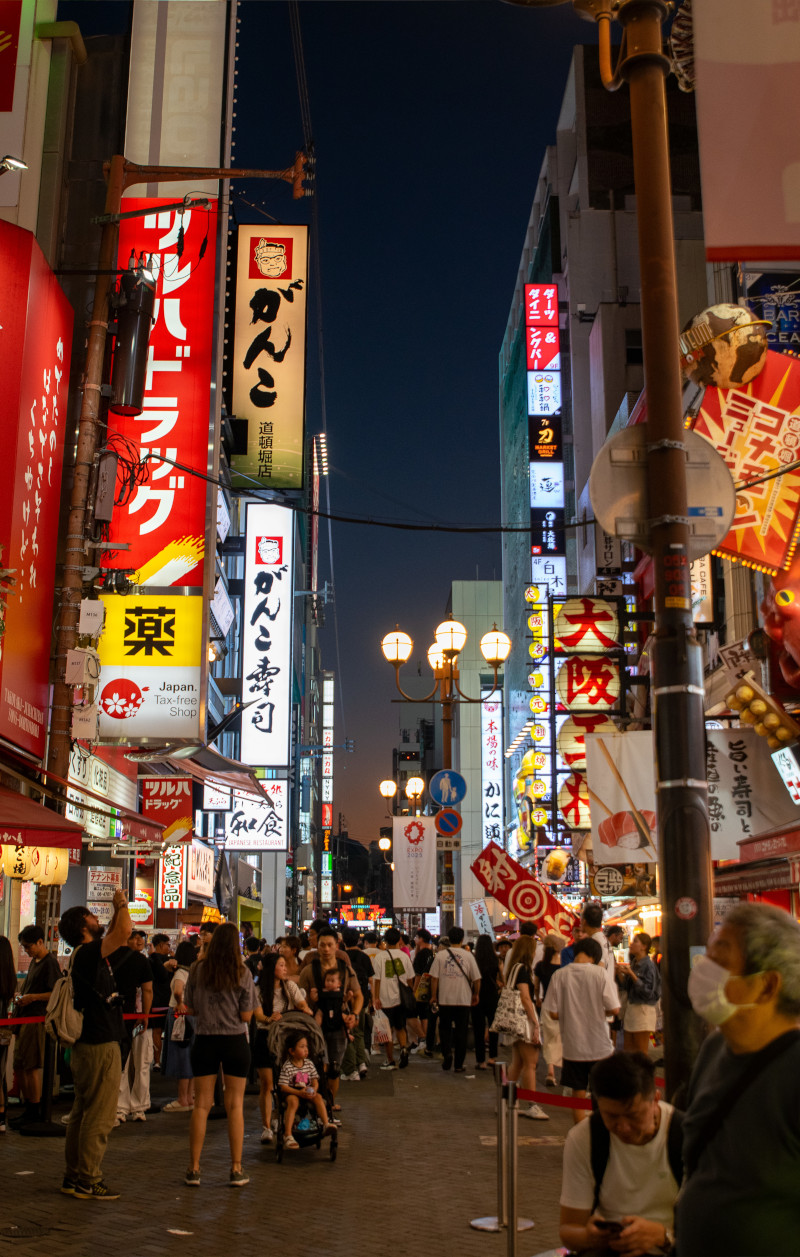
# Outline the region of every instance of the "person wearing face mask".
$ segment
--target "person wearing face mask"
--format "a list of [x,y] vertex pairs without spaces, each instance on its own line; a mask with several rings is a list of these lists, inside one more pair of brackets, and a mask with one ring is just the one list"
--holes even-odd
[[800,924],[786,912],[764,904],[744,903],[734,908],[710,937],[706,954],[695,962],[687,988],[695,1012],[718,1029],[703,1043],[690,1081],[684,1127],[685,1180],[676,1211],[677,1257],[793,1257],[800,1249]]

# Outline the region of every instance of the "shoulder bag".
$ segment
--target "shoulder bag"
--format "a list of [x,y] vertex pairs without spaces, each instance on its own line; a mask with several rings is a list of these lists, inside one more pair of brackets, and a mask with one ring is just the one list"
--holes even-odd
[[[416,1017],[416,1006],[417,1002],[416,997],[412,989],[395,969],[395,975],[398,981],[399,997],[399,1004],[406,1018],[412,1017]],[[395,959],[390,949],[388,952],[394,968]]]
[[499,993],[497,1009],[490,1029],[491,1033],[503,1033],[518,1039],[525,1039],[527,1035],[527,1025],[528,1019],[518,990],[515,985],[516,979],[521,966],[517,964],[510,973],[506,984]]

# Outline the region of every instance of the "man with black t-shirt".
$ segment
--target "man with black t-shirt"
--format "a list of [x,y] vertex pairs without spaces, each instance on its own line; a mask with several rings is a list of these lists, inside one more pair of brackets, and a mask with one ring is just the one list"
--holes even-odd
[[[48,949],[41,926],[32,924],[23,928],[17,938],[31,961],[19,999],[20,1015],[24,1017],[42,1016],[55,984],[62,974],[56,958]],[[22,1090],[26,1101],[25,1110],[19,1125],[40,1119],[45,1031],[42,1023],[20,1026],[15,1046],[14,1067],[22,1076]]]
[[429,1058],[433,1057],[436,1037],[436,1026],[438,1014],[431,1009],[431,982],[428,976],[435,956],[431,933],[425,928],[421,928],[416,931],[415,940],[416,947],[412,960],[412,965],[415,975],[414,990],[417,1001],[417,1021],[421,1032],[419,1045],[411,1051],[423,1052]]
[[125,1122],[129,1115],[132,1121],[146,1122],[145,1112],[150,1108],[150,1071],[153,1059],[152,1033],[147,1016],[153,1003],[153,968],[141,949],[147,938],[143,931],[133,930],[126,946],[117,949],[110,958],[116,984],[122,1000],[123,1014],[129,1017],[138,1012],[142,1014],[142,1021],[124,1020],[124,1037],[122,1041],[122,1072],[115,1125]]
[[66,1168],[61,1191],[78,1199],[117,1200],[120,1194],[103,1183],[101,1169],[109,1134],[114,1125],[121,1073],[121,1042],[124,1035],[121,999],[110,962],[111,954],[127,943],[132,927],[125,892],[117,890],[113,898],[114,914],[105,934],[98,918],[84,906],[69,908],[59,921],[59,935],[74,951],[71,968],[74,991],[74,1006],[84,1017],[81,1035],[70,1051],[75,1097],[68,1123],[65,1148]]
[[[171,980],[174,972],[175,962],[173,961],[169,968],[165,967],[170,959],[170,937],[162,932],[152,935],[149,959],[153,978],[153,1008],[165,1010],[169,1004],[171,995]],[[153,1034],[154,1068],[158,1069],[161,1055],[162,1034],[166,1018],[166,1012],[162,1012],[153,1017],[152,1014],[149,1023]]]

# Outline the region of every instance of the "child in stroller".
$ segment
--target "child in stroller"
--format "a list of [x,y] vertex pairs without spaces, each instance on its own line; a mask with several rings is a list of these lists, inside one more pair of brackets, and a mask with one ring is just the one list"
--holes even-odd
[[277,1160],[281,1161],[284,1148],[292,1150],[313,1144],[320,1148],[323,1137],[330,1136],[330,1159],[335,1160],[339,1132],[331,1120],[329,1095],[324,1064],[324,1039],[315,1021],[303,1013],[288,1013],[272,1026],[268,1032],[270,1048],[281,1063],[276,1094],[276,1109],[278,1120],[276,1147]]

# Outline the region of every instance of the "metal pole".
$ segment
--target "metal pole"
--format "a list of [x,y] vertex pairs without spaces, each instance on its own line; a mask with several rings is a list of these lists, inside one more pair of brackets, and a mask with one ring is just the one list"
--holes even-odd
[[505,1063],[497,1061],[493,1068],[495,1085],[497,1124],[497,1212],[495,1216],[481,1217],[471,1220],[470,1225],[473,1229],[490,1232],[499,1232],[506,1224],[506,1162],[507,1150],[506,1143],[507,1137],[506,1124],[506,1082]]
[[506,1220],[507,1242],[507,1257],[517,1257],[518,1252],[517,1203],[517,1138],[518,1110],[516,1094],[517,1088],[515,1082],[509,1082],[507,1086],[507,1196]]
[[689,535],[681,382],[678,355],[678,318],[665,83],[670,64],[662,52],[662,26],[670,7],[662,0],[623,0],[618,13],[627,35],[627,53],[621,72],[630,89],[641,286],[641,304],[648,435],[647,484],[655,585],[655,643],[652,652],[652,694],[655,741],[660,887],[664,965],[665,1064],[668,1096],[687,1081],[704,1032],[686,996],[692,947],[704,947],[712,924],[710,845],[707,803],[702,657],[692,622],[688,549]]
[[[453,672],[457,665],[454,660],[446,660],[441,685],[442,721],[443,727],[443,770],[452,769],[453,678]],[[453,861],[453,850],[445,850],[444,855],[444,886],[454,887]],[[448,906],[447,910],[442,912],[442,928],[445,933],[455,924],[454,908]]]

